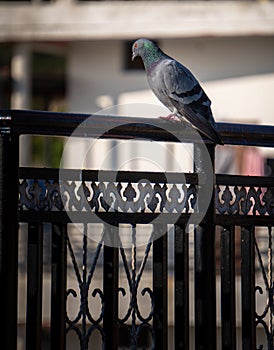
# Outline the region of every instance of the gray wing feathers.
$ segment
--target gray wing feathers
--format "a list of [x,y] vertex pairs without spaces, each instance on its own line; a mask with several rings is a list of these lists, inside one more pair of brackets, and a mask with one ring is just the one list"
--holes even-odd
[[179,113],[210,139],[217,143],[223,143],[216,130],[214,119],[210,108],[211,102],[200,85],[197,80],[189,70],[178,62],[174,60],[167,60],[165,64],[164,75],[164,79],[165,89],[171,102]]
[[[164,74],[164,82],[169,93],[172,98],[177,100],[185,104],[188,104],[199,99],[202,95],[203,91],[200,85],[196,79],[188,69],[184,67],[179,63],[173,60],[171,60],[166,62],[166,68]],[[209,102],[210,103],[209,99],[207,98]]]

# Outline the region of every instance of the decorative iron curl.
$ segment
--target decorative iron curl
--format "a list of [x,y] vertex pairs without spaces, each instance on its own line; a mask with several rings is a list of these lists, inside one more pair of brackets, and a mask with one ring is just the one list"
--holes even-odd
[[[256,318],[256,323],[255,321],[256,326],[261,325],[264,329],[266,336],[268,349],[273,349],[274,345],[273,340],[274,342],[273,318],[274,314],[274,289],[272,271],[272,257],[273,253],[272,244],[272,229],[270,226],[268,229],[268,262],[267,271],[264,265],[260,250],[256,238],[255,241],[255,248],[257,255],[264,283],[265,290],[260,286],[255,286],[255,292],[259,292],[260,295],[266,294],[268,298],[267,302],[264,309],[260,315],[256,310],[255,314]],[[258,349],[264,349],[261,344]]]
[[[119,318],[119,324],[121,325],[126,323],[131,318],[131,338],[130,336],[131,348],[133,349],[137,348],[138,340],[140,334],[141,328],[148,327],[151,333],[154,342],[154,335],[152,327],[150,323],[154,315],[154,298],[153,291],[148,287],[143,288],[141,291],[141,296],[145,296],[146,294],[149,296],[151,304],[151,308],[149,313],[147,317],[143,316],[140,311],[138,303],[138,291],[140,283],[148,258],[151,249],[152,243],[151,237],[152,238],[154,233],[153,229],[151,235],[151,236],[146,247],[145,253],[143,258],[138,273],[136,270],[137,261],[136,256],[136,228],[134,225],[132,228],[132,254],[131,269],[129,268],[129,264],[123,247],[120,248],[121,255],[129,289],[130,297],[129,305],[126,314],[121,318]],[[125,288],[121,287],[118,290],[124,298],[126,296],[126,292]],[[137,324],[138,321],[141,324]]]
[[114,211],[121,212],[138,212],[143,213],[147,211],[152,213],[163,212],[173,213],[171,212],[186,213],[193,212],[197,198],[197,189],[195,184],[176,184],[141,182],[136,183],[128,182],[122,182],[74,181],[62,181],[58,182],[53,180],[33,180],[21,179],[19,185],[19,210],[52,211],[83,211],[104,212]]
[[[66,311],[66,322],[68,326],[66,330],[67,333],[72,330],[76,333],[79,339],[81,350],[87,349],[92,333],[97,330],[101,335],[102,340],[104,343],[105,336],[103,328],[101,324],[104,314],[105,305],[103,292],[99,288],[95,288],[90,294],[90,286],[102,247],[102,242],[99,242],[90,268],[87,275],[87,248],[88,250],[87,241],[87,225],[83,224],[84,228],[83,235],[83,264],[82,273],[81,273],[75,257],[74,251],[68,235],[67,236],[67,244],[80,292],[80,306],[77,315],[72,321]],[[89,307],[89,297],[90,295],[95,299],[98,295],[101,302],[101,309],[98,318],[94,318],[91,313]],[[75,298],[77,298],[77,292],[73,289],[68,289],[67,294],[67,300],[69,295],[71,295]],[[76,326],[81,322],[81,330]]]
[[215,197],[216,209],[219,214],[226,215],[233,215],[237,214],[242,215],[274,215],[274,199],[273,194],[270,188],[266,189],[260,187],[230,186],[226,185],[222,186],[218,185],[215,191]]

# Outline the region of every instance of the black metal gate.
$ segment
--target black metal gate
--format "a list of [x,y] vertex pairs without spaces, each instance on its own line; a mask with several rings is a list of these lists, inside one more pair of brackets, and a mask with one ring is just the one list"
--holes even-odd
[[[25,349],[42,349],[43,313],[43,240],[47,234],[50,238],[50,306],[49,329],[50,349],[65,349],[67,336],[74,332],[80,349],[169,349],[218,349],[273,349],[273,267],[272,254],[274,211],[273,189],[274,181],[273,177],[214,175],[215,145],[207,144],[205,148],[210,157],[211,167],[204,163],[204,148],[183,128],[182,135],[187,142],[194,142],[194,172],[183,174],[176,173],[109,171],[71,169],[63,172],[60,179],[60,169],[32,168],[19,168],[19,136],[25,134],[56,135],[69,136],[79,124],[85,121],[90,124],[86,136],[116,139],[143,139],[178,142],[172,135],[165,131],[165,121],[144,119],[85,115],[10,110],[0,112],[1,132],[0,157],[1,161],[0,190],[1,212],[0,227],[1,329],[1,349],[17,349],[18,293],[18,231],[18,226],[26,225],[27,244],[26,282]],[[225,144],[274,147],[274,127],[229,124],[219,123],[219,127]],[[201,214],[204,199],[198,196],[208,184],[209,178],[213,180],[214,189],[210,193],[206,210]],[[171,234],[173,238],[173,275],[169,276],[169,243]],[[191,234],[189,223],[190,216],[198,225]],[[264,296],[263,308],[259,310],[256,301],[259,296]],[[258,330],[262,331],[265,339],[262,345],[256,336]],[[137,246],[141,231],[146,240],[145,245]],[[100,136],[102,124],[108,125],[109,133]],[[237,241],[240,248],[240,267],[236,260]],[[169,312],[172,312],[173,336],[170,330]],[[241,329],[241,343],[237,344],[237,329]],[[97,232],[96,244],[88,238]],[[128,244],[125,248],[122,238],[125,232]],[[194,263],[193,269],[189,268],[192,254]],[[95,334],[99,340],[99,348],[94,342]],[[74,282],[69,286],[68,273]],[[194,338],[189,334],[192,326],[194,330]],[[122,126],[117,127],[117,120],[123,121]],[[77,245],[73,242],[78,231]],[[190,316],[193,303],[194,317]],[[189,241],[193,240],[193,253]],[[242,288],[237,294],[237,284]],[[217,338],[217,327],[221,331]],[[221,316],[216,317],[217,309]],[[173,289],[169,287],[172,279]]]

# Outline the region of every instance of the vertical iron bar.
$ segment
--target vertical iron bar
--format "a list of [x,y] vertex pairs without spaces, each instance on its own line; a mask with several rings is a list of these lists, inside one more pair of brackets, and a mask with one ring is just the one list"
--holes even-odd
[[[215,145],[206,145],[194,144],[194,170],[198,173],[204,173],[206,180],[205,187],[208,182],[213,180],[213,188],[212,193],[207,194],[211,197],[208,209],[204,208],[203,201],[205,199],[200,196],[198,187],[198,212],[200,213],[201,209],[206,210],[205,215],[203,220],[195,230],[194,241],[195,267],[195,348],[201,350],[216,350],[216,288],[215,265],[215,225],[214,220],[215,216],[214,193],[215,178],[214,169],[214,163]],[[207,164],[208,153],[210,157],[211,164]]]
[[175,316],[175,349],[182,349],[186,350],[189,349],[189,238],[184,226],[175,225],[175,255],[174,253],[175,260],[175,308],[174,312]]
[[28,243],[27,266],[27,304],[26,327],[26,349],[33,350],[37,350],[41,349],[42,320],[42,292],[43,270],[43,224],[37,224],[29,223],[28,228]]
[[168,344],[167,333],[168,335],[167,313],[167,247],[167,225],[154,225],[154,230],[157,231],[157,236],[161,235],[158,239],[153,242],[153,284],[154,306],[153,328],[155,337],[155,341],[154,348],[158,350],[168,350],[167,342]]
[[82,318],[81,333],[82,331],[81,346],[81,350],[87,350],[88,348],[87,326],[87,322],[88,302],[88,295],[87,276],[87,225],[85,222],[83,225],[83,236],[82,257],[82,275],[81,296],[81,300]]
[[52,225],[52,267],[51,275],[51,317],[50,334],[51,348],[52,350],[57,349],[64,350],[66,347],[66,286],[67,264],[67,252],[66,248],[67,224],[57,223]]
[[0,302],[1,318],[3,322],[0,330],[1,348],[12,350],[16,349],[17,341],[17,291],[18,283],[17,279],[18,275],[18,222],[17,218],[18,188],[19,145],[19,137],[13,133],[11,127],[11,117],[2,115],[0,118],[0,287]]
[[255,233],[255,226],[250,226],[248,227],[242,227],[241,234],[241,277],[242,281],[241,286],[242,314],[242,350],[251,350],[256,349],[256,342],[255,319],[255,247],[254,243]]
[[230,226],[232,227],[221,228],[221,236],[220,240],[221,244],[220,254],[221,264],[221,309],[222,331],[222,350],[236,350],[236,316],[235,293],[235,226]]
[[270,309],[270,314],[268,324],[269,332],[268,341],[268,345],[269,349],[274,349],[274,333],[273,326],[274,310],[273,305],[274,307],[274,301],[273,286],[274,288],[273,281],[273,255],[272,232],[272,228],[270,225],[268,228],[268,275],[267,273],[268,284],[270,287],[268,290]]
[[[105,306],[104,311],[103,324],[105,339],[104,349],[109,350],[118,350],[118,271],[119,265],[118,261],[119,255],[118,256],[119,251],[118,247],[113,247],[104,245],[104,269],[103,280],[104,300]],[[113,238],[108,241],[118,242],[118,239],[112,237],[118,237],[119,233],[119,228],[114,226],[106,225],[105,228],[105,234]]]

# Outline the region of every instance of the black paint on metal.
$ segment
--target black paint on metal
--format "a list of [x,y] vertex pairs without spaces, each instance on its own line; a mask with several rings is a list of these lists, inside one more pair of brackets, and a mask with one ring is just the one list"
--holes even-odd
[[18,227],[17,212],[18,190],[19,143],[18,135],[13,132],[12,127],[12,119],[10,115],[0,113],[0,287],[0,305],[2,325],[0,329],[1,348],[11,350],[15,350],[17,346],[17,293],[18,259]]
[[[194,265],[195,273],[195,350],[216,350],[216,302],[215,245],[215,227],[214,220],[215,212],[214,197],[212,192],[210,203],[205,214],[204,221],[198,225],[194,232],[195,267]],[[195,143],[194,148],[194,172],[204,172],[209,179],[214,178],[214,145],[208,145],[206,149]],[[203,203],[204,198],[198,197],[198,208],[204,208]],[[205,152],[210,155],[211,165],[205,162],[206,157]]]
[[175,261],[175,274],[174,278],[175,290],[175,303],[174,307],[175,321],[175,349],[185,349],[183,350],[189,349],[189,279],[189,233],[185,230],[185,226],[181,225],[175,225],[174,229],[175,231],[174,253]]
[[51,315],[50,334],[51,350],[57,349],[65,349],[66,345],[66,331],[65,327],[66,323],[66,289],[67,267],[67,225],[61,222],[52,224],[52,241],[51,264]]
[[235,279],[235,228],[236,227],[232,226],[221,228],[220,239],[221,278],[221,311],[222,333],[222,350],[236,350],[236,302]]
[[[65,349],[65,333],[72,330],[78,334],[80,349],[88,349],[90,336],[94,330],[100,333],[105,349],[118,349],[119,343],[118,293],[121,289],[118,284],[119,256],[123,249],[104,246],[103,279],[103,290],[92,291],[93,296],[98,295],[102,304],[100,316],[96,321],[88,313],[89,287],[101,252],[102,242],[98,244],[93,261],[89,270],[87,255],[88,250],[87,235],[83,239],[82,256],[83,270],[79,269],[71,243],[67,235],[67,225],[70,221],[68,214],[60,209],[51,211],[42,208],[30,209],[20,202],[18,211],[18,167],[19,135],[28,134],[69,136],[82,122],[86,127],[77,136],[123,139],[179,142],[174,133],[187,142],[194,142],[194,158],[195,166],[193,174],[176,174],[140,172],[118,172],[116,181],[132,183],[144,179],[159,184],[178,184],[184,177],[189,185],[197,186],[198,174],[204,173],[198,186],[206,186],[209,174],[201,146],[189,127],[178,131],[178,125],[155,119],[120,117],[33,111],[6,111],[0,110],[0,284],[1,317],[4,322],[0,329],[1,345],[4,349],[15,350],[17,338],[18,225],[19,221],[29,223],[26,334],[27,349],[41,349],[42,295],[42,222],[52,222],[51,348]],[[195,349],[216,350],[216,311],[215,224],[221,225],[221,286],[222,350],[236,349],[235,252],[235,226],[242,226],[241,237],[241,266],[242,350],[256,350],[256,325],[266,325],[265,317],[269,314],[268,327],[265,331],[269,349],[273,349],[273,292],[272,269],[272,233],[271,228],[274,224],[273,197],[271,190],[273,186],[273,177],[218,175],[216,177],[216,192],[212,194],[212,199],[203,219],[195,231]],[[167,223],[175,223],[175,340],[175,349],[189,349],[189,265],[187,224],[190,213],[156,212],[157,202],[155,195],[154,201],[149,204],[150,212],[110,212],[108,208],[94,216],[94,223],[107,222],[116,227],[107,226],[105,233],[119,238],[118,224],[123,223],[131,224],[133,228],[140,224],[148,224],[158,217],[160,222],[154,228],[164,234],[153,243],[153,289],[145,288],[151,300],[152,310],[148,317],[143,319],[138,315],[137,280],[141,279],[143,271],[137,272],[136,247],[132,250],[134,257],[131,272],[124,256],[123,263],[128,275],[128,283],[132,284],[130,313],[137,317],[130,327],[132,336],[131,345],[132,350],[136,348],[141,330],[138,319],[148,328],[156,350],[168,349],[168,323],[167,234]],[[225,144],[274,147],[274,126],[267,126],[218,123],[217,127]],[[75,296],[75,290],[66,291],[66,276],[67,272],[66,251],[68,246],[81,294],[79,317],[71,321],[66,314],[66,298],[69,292]],[[255,293],[263,289],[255,284],[255,261],[257,257],[268,297],[265,314],[257,314],[255,308]],[[60,181],[58,169],[21,168],[20,174],[22,181],[39,179]],[[256,240],[255,226],[267,226],[269,231],[267,272]],[[77,170],[67,170],[66,175],[68,181],[97,181],[99,171]],[[113,179],[113,172],[100,171],[100,179],[106,182]],[[214,145],[205,139],[213,165],[214,161]],[[79,222],[86,228],[90,217],[79,213]],[[142,268],[145,269],[151,242],[147,246]],[[226,188],[226,193],[220,198],[219,193],[223,194],[222,188]],[[173,132],[166,132],[166,125]],[[199,198],[197,209],[203,200]],[[100,130],[108,130],[103,135]]]
[[255,319],[255,261],[254,257],[255,253],[255,244],[254,246],[255,231],[254,226],[246,226],[241,228],[241,291],[242,313],[242,350],[256,349],[256,342]]
[[29,223],[28,228],[28,242],[27,265],[27,304],[26,327],[26,349],[35,350],[41,349],[42,329],[42,305],[43,273],[43,224],[37,224]]
[[[0,115],[8,115],[12,116],[12,129],[18,134],[30,134],[49,135],[70,136],[80,124],[85,125],[82,129],[84,134],[79,133],[77,136],[110,138],[113,139],[144,139],[158,141],[164,141],[181,142],[182,138],[185,142],[199,141],[187,122],[181,130],[178,130],[178,123],[170,124],[170,122],[155,118],[123,117],[86,114],[49,112],[41,111],[15,110],[0,110]],[[273,147],[274,141],[274,126],[232,123],[216,123],[218,130],[225,144],[237,145]],[[102,130],[108,131],[102,135]],[[205,139],[203,140],[207,143],[212,143]],[[179,138],[174,136],[178,134]],[[166,131],[167,127],[170,132]]]
[[161,231],[161,237],[153,242],[153,284],[154,306],[153,328],[155,337],[155,341],[154,348],[158,350],[168,350],[168,338],[167,301],[167,229],[166,225],[161,225],[155,224],[153,229],[157,232],[157,236]]
[[[105,245],[104,248],[104,261],[103,265],[104,271],[103,280],[104,302],[104,306],[103,327],[105,336],[104,343],[104,350],[118,350],[118,285],[119,255],[119,249],[116,247],[112,247]],[[114,235],[118,236],[119,228],[114,226],[106,225],[104,234],[112,236]]]

